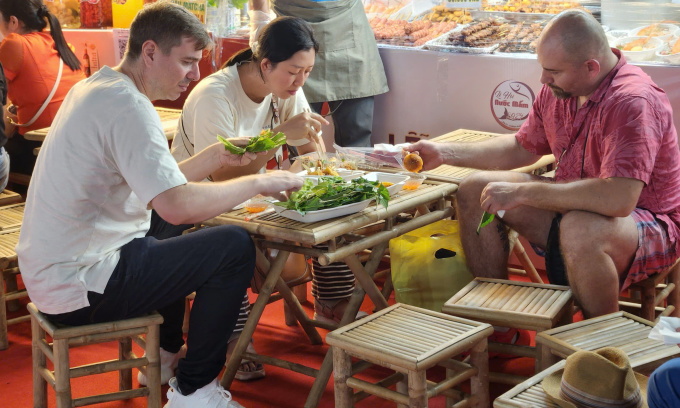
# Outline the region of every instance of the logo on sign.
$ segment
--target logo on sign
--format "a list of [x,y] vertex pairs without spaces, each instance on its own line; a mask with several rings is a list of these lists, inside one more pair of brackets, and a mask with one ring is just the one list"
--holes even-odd
[[504,128],[510,130],[518,130],[529,114],[535,98],[533,91],[529,86],[522,82],[512,80],[508,80],[499,84],[494,90],[492,94],[490,103],[492,113],[496,121]]

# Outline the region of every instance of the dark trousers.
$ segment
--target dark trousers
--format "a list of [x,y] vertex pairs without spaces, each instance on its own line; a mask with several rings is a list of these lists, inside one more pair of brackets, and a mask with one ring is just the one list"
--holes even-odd
[[188,395],[215,379],[224,365],[229,338],[235,325],[243,297],[253,275],[255,259],[254,245],[248,233],[242,228],[230,226],[207,228],[185,235],[180,234],[191,225],[174,226],[164,221],[154,211],[150,230],[146,237],[133,240],[121,248],[120,259],[103,293],[88,292],[90,306],[68,313],[51,316],[51,320],[70,325],[79,325],[131,318],[156,310],[165,318],[160,330],[160,343],[163,350],[176,353],[184,343],[182,329],[185,297],[195,291],[196,295],[191,312],[187,356],[179,362],[177,375],[178,385],[184,395]]
[[[374,102],[374,96],[361,98],[350,99],[339,101],[328,101],[334,124],[334,135],[335,143],[341,146],[364,147],[370,147],[373,122]],[[311,103],[310,106],[315,112],[320,113],[323,103]]]

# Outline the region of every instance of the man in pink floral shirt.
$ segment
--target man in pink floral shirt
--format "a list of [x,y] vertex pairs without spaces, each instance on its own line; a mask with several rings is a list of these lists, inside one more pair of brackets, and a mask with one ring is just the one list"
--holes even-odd
[[[618,311],[618,293],[630,285],[672,265],[679,255],[680,219],[680,154],[670,104],[664,92],[639,68],[628,64],[618,50],[610,48],[601,26],[591,15],[576,9],[559,14],[544,30],[537,48],[543,86],[527,120],[517,133],[474,144],[437,144],[423,141],[410,146],[407,150],[420,152],[426,170],[445,164],[491,170],[507,170],[535,163],[541,155],[553,153],[557,161],[555,180],[505,171],[481,172],[467,178],[460,186],[458,201],[463,244],[470,269],[475,276],[506,278],[509,249],[506,226],[517,231],[535,245],[546,250],[546,266],[551,282],[570,285],[587,318]],[[496,214],[501,210],[506,211],[501,221],[497,219],[477,235],[476,230],[483,211]]]

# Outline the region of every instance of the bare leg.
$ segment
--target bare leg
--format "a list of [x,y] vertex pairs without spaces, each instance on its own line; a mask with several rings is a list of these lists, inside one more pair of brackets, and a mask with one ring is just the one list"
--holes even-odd
[[583,308],[584,318],[590,318],[618,311],[618,300],[620,281],[624,279],[638,247],[638,233],[634,219],[630,216],[623,218],[608,217],[584,211],[571,211],[563,216],[560,227],[560,248],[565,264],[570,285],[577,300]]
[[474,276],[507,279],[507,264],[510,251],[507,226],[515,230],[531,242],[545,246],[551,223],[555,213],[526,206],[520,207],[506,212],[501,222],[496,219],[488,226],[482,229],[478,236],[476,231],[483,213],[480,204],[481,192],[489,182],[496,181],[523,182],[546,182],[546,180],[533,175],[511,172],[492,171],[473,174],[462,182],[457,193],[457,210],[459,215],[461,236],[463,247],[469,269]]

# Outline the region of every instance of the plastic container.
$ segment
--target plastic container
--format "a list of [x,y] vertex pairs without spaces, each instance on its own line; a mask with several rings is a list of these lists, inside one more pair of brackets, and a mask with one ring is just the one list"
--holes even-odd
[[422,174],[414,173],[409,173],[409,179],[406,180],[403,186],[404,191],[405,190],[414,190],[418,188],[424,181],[426,178],[426,176]]
[[[656,52],[661,49],[663,45],[663,41],[658,38],[652,37],[624,37],[617,40],[614,46],[620,49],[628,62],[639,62],[651,60],[656,58]],[[643,40],[645,43],[642,50],[628,50],[622,49],[627,45],[635,41],[639,41]]]
[[113,25],[112,18],[112,0],[80,0],[81,24],[81,28],[99,28],[110,27]]
[[263,198],[252,198],[244,203],[244,208],[247,212],[252,213],[258,213],[263,211],[267,209],[271,204]]
[[55,15],[59,20],[63,28],[78,28],[81,26],[80,17],[80,11],[79,0],[43,0],[43,2],[51,14]]

